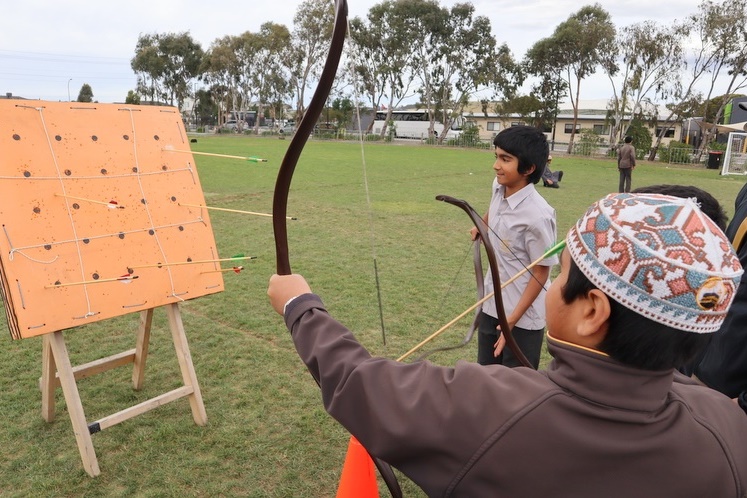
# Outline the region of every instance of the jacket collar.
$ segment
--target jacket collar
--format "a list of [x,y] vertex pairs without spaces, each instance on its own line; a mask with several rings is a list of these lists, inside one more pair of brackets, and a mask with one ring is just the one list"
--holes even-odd
[[554,358],[547,370],[548,378],[562,388],[594,403],[625,410],[648,412],[659,410],[665,404],[673,383],[674,370],[658,371],[648,371],[626,366],[610,358],[603,353],[553,338],[548,333],[547,338],[549,352]]

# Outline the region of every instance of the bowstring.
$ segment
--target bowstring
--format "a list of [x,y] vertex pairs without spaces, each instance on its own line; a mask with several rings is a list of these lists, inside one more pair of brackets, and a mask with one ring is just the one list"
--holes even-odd
[[448,298],[457,280],[460,276],[463,270],[468,258],[469,254],[473,247],[476,241],[472,241],[465,252],[460,264],[449,284],[442,296],[439,304],[438,309],[443,309],[447,298]]
[[[467,345],[471,340],[476,329],[475,320],[469,328],[467,333],[460,343],[453,345],[445,346],[425,351],[413,361],[420,361],[435,353],[458,349]],[[460,275],[466,263],[470,251],[474,252],[475,248],[474,246],[479,243],[479,239],[475,239],[471,243],[466,252],[449,286],[446,290],[439,305],[438,309],[444,309],[444,305],[448,296],[451,292],[457,279]],[[483,297],[480,295],[481,289],[484,294],[484,287],[483,289],[480,280],[476,281],[478,295],[478,299]],[[479,278],[476,274],[476,279]],[[482,272],[480,272],[483,278]]]
[[[369,234],[373,261],[375,282],[377,294],[378,305],[380,324],[383,344],[386,345],[386,337],[380,281],[378,269],[377,249],[376,236],[374,226],[373,212],[370,194],[367,172],[367,167],[360,109],[360,96],[358,92],[358,81],[356,72],[353,67],[353,95],[355,102],[356,115],[358,123],[358,136],[361,152],[363,180],[367,207]],[[347,25],[348,36],[350,36],[351,30],[350,21],[348,18]]]

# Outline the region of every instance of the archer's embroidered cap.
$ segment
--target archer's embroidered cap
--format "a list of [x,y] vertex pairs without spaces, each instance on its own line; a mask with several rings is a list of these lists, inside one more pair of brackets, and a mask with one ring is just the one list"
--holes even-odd
[[611,194],[592,205],[567,235],[567,247],[574,262],[590,281],[614,300],[648,318],[676,329],[696,333],[710,333],[719,329],[732,302],[743,271],[739,261],[724,233],[699,209],[693,200],[655,194],[621,194]]

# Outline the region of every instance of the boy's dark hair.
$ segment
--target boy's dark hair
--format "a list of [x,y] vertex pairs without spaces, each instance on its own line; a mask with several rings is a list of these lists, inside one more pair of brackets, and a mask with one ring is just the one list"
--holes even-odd
[[539,128],[521,125],[523,126],[514,126],[505,129],[496,135],[493,141],[493,145],[517,157],[519,161],[518,172],[524,174],[530,171],[534,165],[534,170],[527,177],[529,181],[534,184],[538,183],[544,171],[549,153],[549,146],[545,135]]
[[[620,363],[643,370],[662,371],[677,368],[689,362],[711,340],[711,335],[677,330],[649,319],[624,306],[608,296],[611,310],[608,322],[608,331],[598,349]],[[580,270],[573,260],[571,260],[566,283],[561,290],[561,297],[565,303],[569,304],[578,298],[584,296],[596,288]]]
[[632,136],[627,136],[624,138],[624,142],[627,144],[631,143],[633,139]]
[[702,212],[708,216],[722,231],[726,230],[728,216],[717,199],[707,192],[697,187],[693,186],[669,184],[663,184],[659,185],[653,185],[636,188],[630,193],[647,193],[660,194],[683,198],[695,198]]

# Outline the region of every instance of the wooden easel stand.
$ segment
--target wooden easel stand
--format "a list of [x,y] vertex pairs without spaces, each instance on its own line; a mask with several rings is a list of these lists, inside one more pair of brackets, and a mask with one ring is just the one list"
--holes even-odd
[[194,422],[203,427],[208,421],[184,329],[178,303],[165,305],[177,357],[183,380],[183,386],[93,422],[87,423],[76,381],[118,367],[133,363],[132,381],[134,390],[140,390],[143,385],[153,314],[153,308],[141,312],[136,347],[130,350],[74,367],[71,363],[61,330],[43,336],[42,373],[40,384],[42,395],[42,416],[46,422],[53,422],[55,415],[55,389],[61,387],[66,401],[78,447],[85,470],[92,477],[99,475],[100,471],[91,436],[93,434],[165,404],[185,397],[189,399]]

